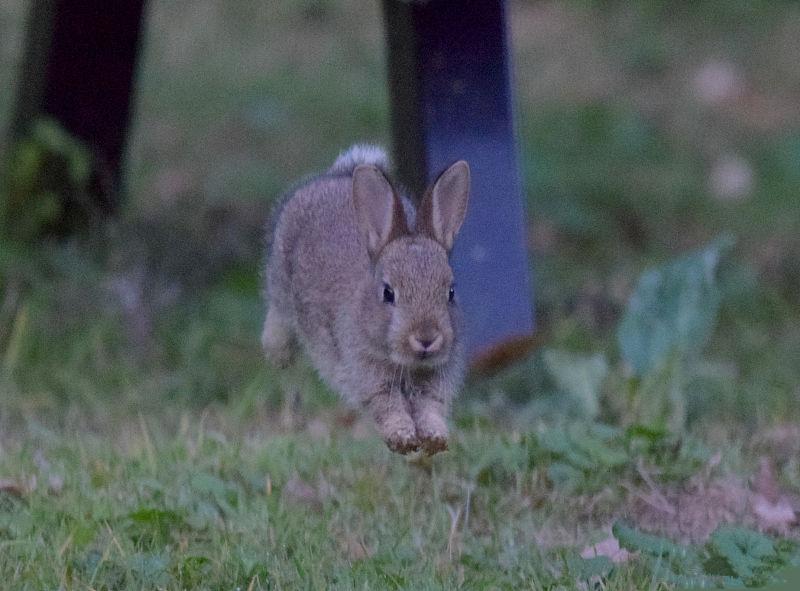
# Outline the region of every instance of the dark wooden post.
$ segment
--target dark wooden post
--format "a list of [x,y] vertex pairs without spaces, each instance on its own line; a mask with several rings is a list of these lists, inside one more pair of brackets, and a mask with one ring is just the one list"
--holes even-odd
[[[111,195],[117,195],[119,187],[121,166],[130,114],[132,92],[145,0],[121,0],[114,2],[99,0],[32,0],[30,4],[24,53],[20,74],[19,89],[11,130],[12,142],[27,134],[32,123],[40,116],[53,118],[65,129],[87,145],[111,182]],[[101,209],[110,209],[114,203],[100,203]]]
[[384,0],[389,52],[389,78],[395,159],[401,181],[418,192],[451,162],[464,158],[472,169],[472,194],[467,218],[452,255],[459,296],[467,319],[467,344],[473,361],[528,341],[534,327],[521,181],[518,169],[510,84],[510,61],[503,0],[431,0],[423,3],[405,0]]

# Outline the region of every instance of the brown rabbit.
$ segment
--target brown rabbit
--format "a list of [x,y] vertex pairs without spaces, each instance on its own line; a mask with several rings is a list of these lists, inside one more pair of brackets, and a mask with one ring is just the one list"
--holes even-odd
[[289,365],[300,342],[323,379],[347,401],[367,409],[390,450],[402,453],[423,449],[428,455],[447,449],[449,405],[462,384],[465,365],[459,312],[448,255],[466,214],[471,173],[465,161],[456,162],[440,175],[423,197],[418,210],[386,180],[387,158],[382,148],[355,145],[339,157],[328,171],[297,188],[284,202],[277,217],[267,269],[268,310],[261,341],[266,355],[277,366]]

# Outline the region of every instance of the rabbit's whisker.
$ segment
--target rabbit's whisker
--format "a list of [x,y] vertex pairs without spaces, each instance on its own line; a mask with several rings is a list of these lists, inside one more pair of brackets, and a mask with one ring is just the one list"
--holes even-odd
[[390,394],[395,391],[394,390],[395,382],[397,378],[399,366],[395,365],[392,372],[392,376],[389,390]]

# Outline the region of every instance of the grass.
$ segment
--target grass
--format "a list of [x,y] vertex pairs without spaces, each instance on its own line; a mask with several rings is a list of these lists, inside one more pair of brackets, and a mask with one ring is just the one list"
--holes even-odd
[[[302,588],[577,589],[588,579],[603,589],[671,589],[678,585],[644,555],[612,565],[580,559],[580,552],[611,537],[611,524],[624,517],[636,527],[700,549],[718,525],[730,521],[765,532],[776,545],[796,543],[797,523],[769,524],[752,505],[761,493],[800,509],[799,391],[800,309],[800,176],[800,118],[798,114],[800,13],[791,3],[725,3],[675,9],[655,3],[511,3],[522,166],[525,173],[541,347],[529,358],[492,376],[474,375],[455,409],[451,451],[430,461],[405,459],[389,454],[364,420],[344,409],[305,365],[277,374],[264,365],[257,342],[263,310],[260,282],[264,227],[273,199],[296,178],[327,165],[341,148],[356,140],[388,140],[388,116],[378,4],[311,0],[272,6],[151,2],[128,159],[128,200],[118,219],[96,235],[26,245],[0,238],[0,580],[4,589]],[[648,266],[663,265],[725,233],[737,241],[718,269],[719,312],[707,342],[663,373],[633,377],[617,342],[617,330],[639,276]],[[25,2],[10,0],[0,8],[0,89],[12,89]],[[686,413],[682,428],[665,433],[631,410],[677,388]],[[750,178],[732,192],[718,185],[719,166],[734,160]],[[0,129],[8,122],[13,95],[1,90]],[[730,81],[716,96],[702,89],[706,77]],[[10,153],[0,136],[0,157]]]
[[[291,435],[230,440],[220,431],[186,420],[179,435],[160,440],[141,433],[133,436],[137,444],[110,451],[106,442],[84,437],[61,438],[37,450],[23,449],[13,453],[10,465],[32,467],[44,459],[66,477],[63,489],[56,496],[45,491],[27,494],[3,529],[23,543],[5,543],[4,581],[16,588],[50,588],[73,585],[77,588],[152,588],[163,584],[179,588],[455,588],[467,578],[477,587],[537,588],[536,581],[546,576],[544,557],[528,550],[532,517],[523,500],[531,473],[522,473],[510,492],[495,486],[472,488],[464,480],[472,466],[460,464],[459,454],[418,467],[385,453],[373,438],[357,441],[334,436],[327,442]],[[483,454],[507,448],[500,438],[466,434],[457,447]],[[486,531],[486,521],[496,521],[499,513],[520,515],[498,531]]]
[[[114,442],[84,433],[55,433],[42,427],[33,428],[30,442],[5,449],[2,470],[37,488],[3,496],[2,528],[4,555],[0,568],[6,585],[13,589],[70,588],[370,588],[552,588],[559,583],[573,585],[581,572],[569,563],[579,559],[569,542],[591,540],[591,533],[611,511],[611,495],[596,496],[594,509],[585,507],[586,496],[543,486],[543,465],[532,464],[530,444],[517,433],[504,435],[479,429],[460,429],[450,455],[413,463],[387,453],[373,437],[354,439],[317,426],[302,433],[278,433],[241,436],[236,426],[210,414],[200,421],[185,415],[173,434],[158,434],[142,417],[122,426]],[[633,580],[644,582],[634,563],[614,571],[603,588],[627,589]],[[576,509],[584,515],[577,531],[567,528]]]
[[[633,456],[659,462],[659,483],[684,479],[704,465],[707,456],[699,442],[687,442],[677,455],[666,446],[645,452],[623,443],[621,436],[607,443],[619,457],[586,472],[585,479],[568,486],[552,475],[562,460],[552,443],[561,430],[540,429],[524,433],[464,424],[457,430],[450,453],[435,458],[410,460],[388,453],[367,429],[343,429],[354,417],[334,411],[309,419],[307,412],[264,420],[243,420],[229,409],[208,409],[201,415],[190,413],[160,419],[134,415],[116,425],[115,437],[67,426],[56,430],[32,422],[4,445],[0,469],[5,476],[0,494],[0,574],[8,589],[146,589],[163,588],[294,589],[298,588],[497,589],[569,589],[595,574],[590,561],[579,557],[579,550],[608,536],[607,524],[621,514],[620,500],[636,503],[626,486],[641,486]],[[601,569],[604,589],[672,588],[635,560]]]

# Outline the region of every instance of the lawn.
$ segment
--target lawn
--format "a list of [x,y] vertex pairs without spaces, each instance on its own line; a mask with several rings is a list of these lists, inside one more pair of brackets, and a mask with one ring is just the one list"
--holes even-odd
[[[391,455],[363,417],[343,407],[304,363],[279,373],[266,366],[259,348],[264,232],[273,201],[298,177],[327,166],[339,150],[356,140],[388,141],[389,124],[379,3],[312,0],[271,4],[151,1],[126,172],[127,199],[121,215],[101,231],[68,240],[0,238],[0,589],[662,589],[763,584],[788,565],[800,566],[800,51],[800,8],[791,3],[728,2],[676,7],[654,2],[511,2],[519,135],[526,192],[538,331],[536,351],[512,366],[473,373],[454,410],[451,450],[432,458]],[[1,191],[13,186],[18,160],[2,134],[10,115],[26,2],[9,0],[0,7],[0,158],[7,163]],[[44,133],[36,149],[79,165],[80,152]]]

